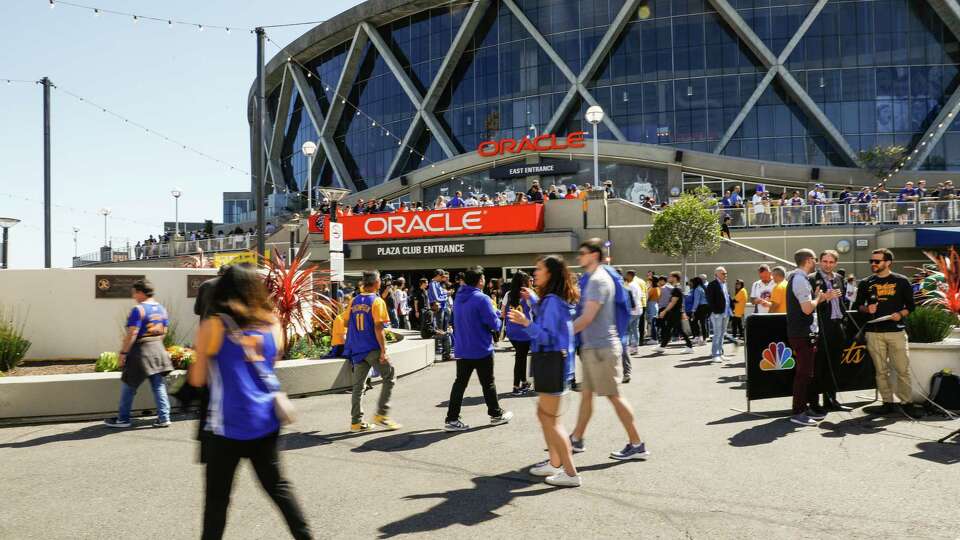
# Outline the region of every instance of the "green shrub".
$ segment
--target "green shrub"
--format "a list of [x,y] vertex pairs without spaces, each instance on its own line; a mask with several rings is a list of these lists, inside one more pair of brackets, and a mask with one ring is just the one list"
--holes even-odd
[[8,311],[0,307],[0,372],[10,371],[20,364],[31,346],[31,342],[23,337],[23,332],[25,325],[25,320],[18,321],[14,310]]
[[284,359],[314,359],[321,358],[327,354],[330,350],[330,346],[316,345],[310,339],[300,338],[295,341],[288,349]]
[[102,352],[95,365],[95,372],[110,372],[119,370],[119,355],[115,352]]
[[906,329],[908,336],[908,341],[912,343],[934,343],[942,341],[951,333],[953,327],[957,322],[957,316],[951,312],[938,307],[926,306],[919,306],[905,320]]

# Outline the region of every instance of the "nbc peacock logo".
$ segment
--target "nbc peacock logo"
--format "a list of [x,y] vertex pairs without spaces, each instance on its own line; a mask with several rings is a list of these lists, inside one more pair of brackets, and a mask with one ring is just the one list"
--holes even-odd
[[795,368],[795,361],[792,354],[793,352],[791,348],[787,346],[781,341],[776,343],[770,343],[768,347],[762,352],[762,359],[759,366],[762,371],[788,370]]

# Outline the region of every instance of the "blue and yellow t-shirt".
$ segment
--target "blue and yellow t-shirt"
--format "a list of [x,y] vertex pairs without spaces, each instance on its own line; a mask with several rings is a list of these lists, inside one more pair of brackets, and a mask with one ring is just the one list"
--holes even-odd
[[355,364],[360,363],[369,352],[381,349],[376,336],[376,323],[387,324],[390,320],[387,308],[386,302],[375,293],[363,293],[354,298],[350,305],[345,348],[345,354]]
[[168,316],[165,309],[161,304],[154,302],[143,302],[134,307],[129,314],[126,325],[127,328],[137,328],[137,338],[157,336],[163,336],[166,332],[169,322]]

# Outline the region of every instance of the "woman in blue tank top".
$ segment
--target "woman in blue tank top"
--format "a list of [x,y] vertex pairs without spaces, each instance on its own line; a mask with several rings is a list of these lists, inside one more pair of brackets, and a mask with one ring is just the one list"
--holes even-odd
[[529,391],[531,386],[526,377],[527,367],[527,359],[529,354],[531,341],[523,327],[509,320],[508,314],[511,309],[520,309],[528,319],[532,319],[531,307],[537,300],[535,295],[530,299],[523,298],[522,291],[530,288],[530,276],[526,272],[518,271],[513,275],[509,290],[504,297],[502,314],[505,324],[505,333],[514,348],[515,354],[513,389],[512,395],[517,396],[525,395]]
[[206,459],[206,485],[203,538],[222,538],[234,473],[241,457],[250,459],[261,485],[280,509],[294,538],[312,538],[311,533],[292,491],[291,484],[280,475],[277,443],[280,424],[275,409],[275,393],[281,389],[274,370],[275,362],[282,357],[282,335],[264,284],[254,269],[243,265],[231,267],[218,281],[211,296],[211,316],[203,320],[197,333],[195,362],[189,367],[188,382],[195,387],[209,386],[210,398],[205,435],[201,441]]
[[[533,308],[535,316],[533,320],[528,318],[517,308],[509,312],[509,319],[523,328],[530,338],[533,357],[534,388],[538,393],[538,416],[549,452],[549,459],[532,466],[530,474],[545,478],[547,483],[567,487],[577,487],[582,484],[573,460],[572,447],[570,439],[560,420],[560,406],[563,395],[569,390],[574,371],[574,356],[575,342],[573,330],[573,320],[579,293],[572,275],[563,258],[557,255],[547,255],[537,261],[534,279],[540,300]],[[535,298],[531,290],[525,289],[524,298]]]

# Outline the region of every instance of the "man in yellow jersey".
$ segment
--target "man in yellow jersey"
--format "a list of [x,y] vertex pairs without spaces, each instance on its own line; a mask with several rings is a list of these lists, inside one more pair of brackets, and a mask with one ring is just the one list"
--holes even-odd
[[770,296],[770,300],[769,313],[786,313],[786,300],[787,282],[785,278],[785,268],[781,266],[777,266],[772,270],[771,274],[774,282],[774,286]]

